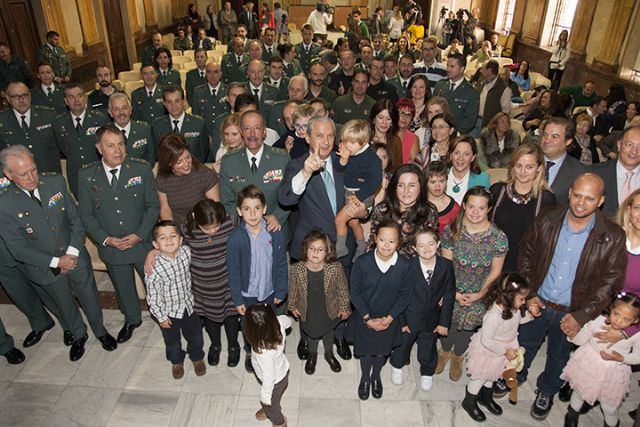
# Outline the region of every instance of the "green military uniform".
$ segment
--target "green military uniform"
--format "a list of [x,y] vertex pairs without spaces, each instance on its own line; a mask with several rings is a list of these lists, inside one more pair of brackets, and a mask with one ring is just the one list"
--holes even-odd
[[132,120],[131,119],[129,132],[125,134],[125,140],[127,156],[131,158],[144,159],[152,165],[155,163],[156,157],[156,147],[151,130],[151,126],[147,123],[142,121]]
[[187,72],[185,86],[186,98],[190,106],[193,108],[194,103],[193,100],[193,94],[196,88],[207,83],[205,70],[200,70],[197,68],[191,70]]
[[221,64],[221,69],[223,82],[227,85],[233,82],[245,82],[247,79],[246,72],[243,74],[240,67],[244,63],[248,62],[248,55],[243,54],[240,61],[238,61],[236,55],[233,53],[227,53],[222,57]]
[[[184,119],[179,132],[185,139],[189,147],[191,154],[202,163],[206,161],[209,151],[209,140],[205,121],[201,117],[184,113]],[[173,119],[168,115],[155,119],[152,125],[152,134],[157,148],[163,135],[174,132],[174,126]]]
[[298,75],[302,73],[302,69],[300,63],[297,59],[294,59],[292,63],[286,64],[284,64],[284,74],[290,78],[296,75]]
[[276,131],[280,136],[287,132],[287,129],[284,120],[283,112],[285,105],[290,101],[283,101],[273,104],[268,120],[266,121],[267,127]]
[[406,86],[401,80],[398,74],[391,79],[387,80],[387,83],[391,84],[396,90],[396,92],[399,98],[408,97],[408,81],[407,79]]
[[[265,120],[265,124],[269,118],[274,104],[277,100],[279,93],[279,89],[267,83],[263,82],[262,86],[261,95],[258,100],[258,109],[262,114]],[[253,95],[257,98],[258,96],[255,94],[255,90],[251,88],[250,82],[245,83],[246,93]]]
[[275,43],[271,46],[263,45],[263,50],[262,59],[267,65],[271,58],[280,56],[278,50],[277,51],[277,46]]
[[15,347],[14,341],[11,335],[7,334],[3,323],[0,318],[0,355],[4,355],[10,351]]
[[147,88],[143,86],[133,91],[131,96],[132,112],[132,119],[152,123],[157,118],[166,114],[166,110],[163,103],[162,86],[156,85],[154,90],[150,96],[147,89]]
[[61,172],[60,158],[56,142],[52,125],[56,118],[56,114],[51,108],[36,106],[31,106],[30,111],[30,122],[27,130],[22,128],[21,120],[19,121],[15,114],[15,110],[12,108],[0,112],[0,149],[4,149],[8,146],[18,144],[26,146],[32,153],[36,164],[40,172]]
[[375,103],[373,99],[365,95],[365,99],[359,104],[355,102],[351,93],[350,93],[337,97],[333,103],[331,108],[332,112],[331,112],[333,119],[336,123],[344,124],[350,120],[359,119],[368,120],[369,114],[371,109]]
[[229,105],[226,100],[227,87],[222,83],[219,84],[214,97],[212,93],[213,88],[207,83],[196,88],[193,95],[192,113],[203,118],[206,123],[207,133],[211,141],[209,153],[207,161],[213,161],[212,156],[215,156],[221,142],[221,130],[220,126],[224,118],[229,113],[230,109]]
[[312,42],[309,47],[305,46],[303,42],[299,43],[294,46],[301,68],[305,75],[308,75],[310,70],[312,60],[319,57],[320,52],[320,48],[317,44]]
[[466,134],[472,131],[475,127],[479,112],[479,103],[480,93],[465,79],[457,86],[453,92],[450,91],[450,81],[447,79],[437,83],[433,92],[433,96],[440,96],[446,99],[460,134]]
[[[141,62],[143,66],[146,65],[154,65],[155,67],[155,62],[154,57],[156,49],[153,43],[144,48],[143,52],[141,56]],[[162,47],[166,47],[163,43]]]
[[33,83],[33,77],[31,69],[27,62],[19,56],[11,55],[8,63],[0,59],[0,91],[5,91],[9,83],[13,81],[21,81],[30,88]]
[[38,49],[37,56],[37,62],[48,61],[51,65],[54,73],[56,77],[64,78],[65,77],[71,77],[72,68],[68,56],[63,48],[59,47],[54,47],[48,44],[44,44]]
[[[109,100],[110,95],[106,95],[102,90],[98,89],[94,89],[88,96],[88,107],[94,110],[98,110],[104,113],[105,115],[108,114]],[[117,89],[113,88],[115,93],[119,92]]]
[[76,129],[77,123],[72,117],[71,113],[65,114],[58,117],[53,123],[53,129],[57,145],[59,149],[65,156],[67,160],[66,166],[67,176],[72,194],[77,195],[77,173],[84,166],[98,160],[98,154],[95,146],[96,140],[95,136],[98,129],[109,122],[108,117],[98,111],[85,109],[85,116],[79,129]]
[[279,84],[276,85],[274,81],[268,76],[265,77],[264,81],[269,84],[277,88],[278,90],[278,94],[277,101],[282,101],[288,99],[288,87],[290,79],[287,75],[283,75],[280,80]]
[[227,153],[222,159],[220,173],[221,202],[230,216],[236,216],[236,197],[241,190],[252,184],[261,189],[265,196],[267,205],[267,215],[274,215],[283,228],[289,213],[279,205],[277,195],[278,189],[282,185],[286,166],[290,159],[289,155],[285,150],[276,148],[263,144],[263,150],[256,173],[252,172],[246,148],[237,149]]
[[[13,183],[0,195],[0,232],[12,257],[24,265],[29,279],[42,287],[56,302],[66,325],[76,339],[86,336],[86,328],[75,302],[74,295],[77,297],[96,337],[100,337],[106,334],[98,293],[92,270],[90,257],[84,245],[85,232],[74,201],[67,190],[67,184],[61,175],[47,173],[40,176],[39,184],[36,191],[40,201],[34,200],[23,190]],[[61,257],[67,253],[77,253],[78,259],[76,269],[62,274],[60,269],[50,267],[54,257]]]
[[337,97],[336,93],[325,86],[323,86],[320,93],[317,97],[312,94],[311,90],[309,90],[306,97],[305,96],[305,100],[310,101],[316,98],[321,98],[325,100],[330,105],[334,102]]
[[[209,154],[207,160],[207,162],[211,163],[216,161],[215,157],[221,145],[222,141],[222,136],[221,127],[224,120],[229,114],[229,109],[227,111],[221,114],[217,114],[213,120],[207,120],[207,131],[211,139]],[[227,103],[227,110],[229,107]]]
[[[83,168],[79,173],[79,213],[88,234],[95,242],[101,259],[105,262],[110,277],[116,291],[120,310],[125,315],[125,321],[131,324],[138,324],[141,320],[140,302],[136,290],[134,268],[143,279],[145,257],[152,248],[151,240],[151,231],[159,215],[159,201],[155,190],[153,173],[150,165],[146,161],[127,157],[121,165],[114,190],[110,182],[111,177],[107,177],[108,171],[102,161],[97,161]],[[130,249],[122,251],[104,244],[108,237],[121,238],[133,233],[142,240]]]
[[48,107],[54,109],[57,114],[63,114],[68,112],[64,99],[64,90],[58,85],[52,84],[53,88],[48,88],[50,91],[45,92],[41,85],[32,89],[31,90],[31,105]]
[[162,86],[175,85],[181,87],[182,83],[181,78],[179,71],[173,68],[169,68],[163,75],[163,72],[158,69],[156,71],[158,75],[157,80],[157,84]]

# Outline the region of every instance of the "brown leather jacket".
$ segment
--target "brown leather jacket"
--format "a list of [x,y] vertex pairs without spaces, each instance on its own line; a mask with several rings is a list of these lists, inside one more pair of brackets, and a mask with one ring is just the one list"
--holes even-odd
[[[622,228],[607,218],[597,209],[594,227],[587,238],[577,269],[575,279],[572,285],[571,314],[581,326],[598,316],[611,301],[613,294],[621,289],[624,281],[627,259],[625,234]],[[565,205],[544,210],[538,215],[521,240],[519,246],[518,266],[521,273],[528,278],[535,293],[539,289],[547,273],[552,260],[556,245],[567,210]]]

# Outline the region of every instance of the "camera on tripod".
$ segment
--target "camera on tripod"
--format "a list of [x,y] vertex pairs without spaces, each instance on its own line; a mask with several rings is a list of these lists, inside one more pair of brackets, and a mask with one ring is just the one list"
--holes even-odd
[[439,17],[442,19],[443,17],[444,19],[448,11],[448,9],[444,6],[443,5],[439,13]]

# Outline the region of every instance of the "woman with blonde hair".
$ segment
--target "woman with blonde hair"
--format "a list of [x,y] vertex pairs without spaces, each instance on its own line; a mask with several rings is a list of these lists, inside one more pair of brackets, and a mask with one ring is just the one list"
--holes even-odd
[[517,270],[518,245],[523,235],[534,219],[543,208],[556,205],[556,198],[545,179],[545,165],[543,152],[538,145],[527,143],[516,148],[511,157],[508,168],[507,180],[492,185],[490,191],[494,207],[489,218],[507,235],[509,246],[504,265],[504,271],[513,271]]
[[228,152],[236,148],[241,147],[244,145],[240,130],[240,120],[241,114],[237,113],[233,113],[226,116],[225,117],[221,125],[221,144],[215,156],[214,170],[219,174],[221,158]]
[[485,128],[481,131],[479,140],[489,168],[503,168],[507,166],[514,150],[520,145],[520,136],[511,129],[511,124],[509,115],[503,112],[499,112],[491,119]]

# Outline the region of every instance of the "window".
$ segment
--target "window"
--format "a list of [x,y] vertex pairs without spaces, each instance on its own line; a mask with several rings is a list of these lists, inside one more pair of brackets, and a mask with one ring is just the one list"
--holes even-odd
[[541,40],[541,47],[550,47],[557,40],[560,33],[564,30],[571,32],[571,28],[577,5],[579,0],[549,0],[545,23]]
[[516,4],[516,0],[508,0],[504,1],[500,1],[499,5],[496,22],[496,30],[505,34],[509,33],[510,29],[513,19],[514,12]]

